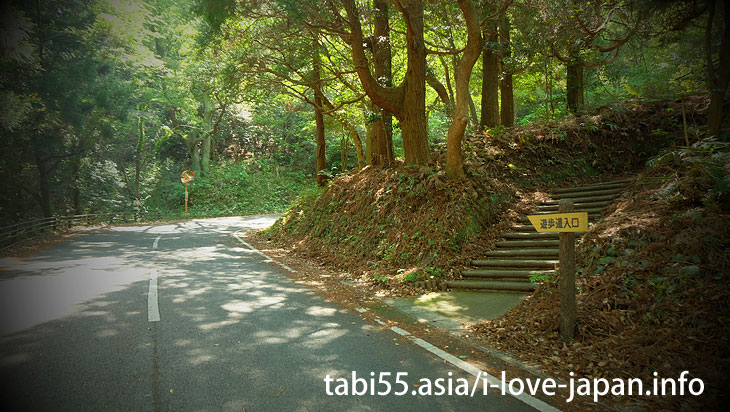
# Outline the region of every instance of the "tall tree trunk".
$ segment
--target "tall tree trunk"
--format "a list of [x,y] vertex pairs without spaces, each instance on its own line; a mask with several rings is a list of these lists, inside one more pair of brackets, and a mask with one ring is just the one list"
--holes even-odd
[[[500,84],[501,108],[501,124],[506,127],[510,127],[514,126],[515,114],[514,108],[513,85],[513,75],[510,67],[502,63],[502,78]],[[506,13],[500,21],[499,30],[500,41],[504,47],[502,55],[504,60],[508,60],[511,56],[510,32],[511,28],[508,15],[507,17]]]
[[349,153],[347,141],[347,136],[343,135],[340,140],[341,148],[341,171],[342,173],[346,173],[348,168],[348,161]]
[[566,97],[568,109],[573,113],[577,113],[583,110],[584,104],[583,75],[584,63],[578,52],[572,52],[566,67],[567,71],[566,82]]
[[421,0],[404,0],[396,3],[405,20],[407,29],[406,36],[408,65],[403,82],[398,87],[384,87],[373,77],[364,51],[362,30],[359,13],[354,0],[341,0],[346,11],[351,33],[349,37],[354,66],[365,91],[374,103],[393,114],[400,120],[406,164],[425,165],[429,162],[428,138],[425,115],[425,81],[426,55],[423,28],[423,6]]
[[423,27],[423,6],[421,0],[410,0],[404,3],[402,11],[407,22],[407,48],[408,68],[405,75],[404,84],[404,96],[401,113],[397,116],[400,123],[406,164],[421,165],[428,165],[430,158],[427,127],[425,116],[425,97],[426,53]]
[[468,38],[466,46],[462,56],[455,69],[455,76],[456,98],[454,112],[447,136],[446,177],[453,179],[464,179],[462,151],[462,141],[468,121],[469,99],[469,83],[474,65],[479,57],[482,47],[482,37],[476,10],[471,0],[457,0],[467,24]]
[[[366,156],[363,150],[363,143],[357,130],[346,116],[342,116],[333,111],[329,114],[339,121],[342,126],[346,129],[348,134],[350,137],[355,148],[358,161],[358,170],[364,168],[367,164]],[[324,104],[329,110],[334,110],[334,107],[330,100],[323,94],[321,94]]]
[[368,119],[366,126],[366,153],[367,163],[374,166],[388,166],[394,161],[392,147],[389,147],[386,127],[382,117],[384,110],[370,103],[370,115],[376,117],[373,119]]
[[316,144],[317,148],[316,161],[317,179],[317,184],[321,187],[325,185],[327,181],[327,177],[322,173],[326,168],[326,148],[324,118],[322,111],[322,107],[324,103],[324,99],[322,94],[321,75],[321,60],[319,52],[318,34],[315,34],[313,38],[313,84],[315,104]]
[[[373,49],[375,75],[379,83],[383,86],[388,87],[392,87],[392,58],[390,41],[389,10],[387,0],[373,0],[373,6],[375,10],[374,16]],[[384,148],[385,152],[378,152],[376,157],[382,161],[378,165],[389,166],[394,160],[392,133],[392,114],[388,111],[384,109],[378,109],[381,114],[379,121],[385,132],[385,144],[378,143],[374,147],[379,150]]]
[[472,128],[472,130],[476,130],[478,126],[479,122],[479,118],[477,113],[475,104],[473,98],[470,93],[469,95],[468,93],[468,102],[469,106],[470,120]]
[[205,137],[201,142],[201,163],[200,167],[202,176],[207,176],[209,172],[210,168],[212,135],[208,133]]
[[480,125],[481,129],[496,127],[500,123],[499,114],[499,99],[498,95],[499,89],[499,55],[497,49],[497,44],[498,38],[495,24],[484,31],[484,36],[486,40],[482,55],[482,62],[483,66],[482,79],[481,114]]
[[199,143],[194,140],[197,140],[193,138],[192,143],[189,147],[190,154],[191,158],[191,169],[196,175],[200,176],[200,171],[201,167],[200,162],[200,147]]
[[350,137],[355,148],[356,153],[358,161],[358,171],[367,165],[366,158],[363,152],[362,142],[359,134],[356,128],[349,122],[342,122]]
[[712,59],[711,37],[712,33],[712,21],[714,17],[715,1],[711,3],[706,32],[706,44],[707,66],[711,100],[708,112],[708,124],[707,128],[709,137],[719,135],[722,127],[723,119],[723,106],[730,78],[730,1],[726,0],[723,3],[723,21],[724,25],[722,38],[719,53],[719,67],[715,69]]

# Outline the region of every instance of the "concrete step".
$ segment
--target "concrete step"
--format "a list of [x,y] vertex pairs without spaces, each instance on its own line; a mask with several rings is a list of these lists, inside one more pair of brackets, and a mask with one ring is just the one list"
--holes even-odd
[[559,247],[559,240],[509,240],[507,241],[499,241],[494,244],[498,248],[518,248],[529,247],[544,248]]
[[624,184],[624,185],[634,180],[634,178],[623,178],[621,179],[617,179],[610,181],[599,182],[586,184],[578,186],[579,187],[590,187],[599,186],[610,185],[620,183]]
[[[576,212],[586,212],[590,214],[600,214],[603,208],[577,209],[577,208],[573,211]],[[557,210],[538,210],[537,212],[529,213],[531,214],[540,215],[547,214],[551,214],[558,213]]]
[[460,281],[450,281],[446,282],[447,288],[458,289],[486,290],[505,291],[531,292],[536,289],[536,286],[530,282],[520,282],[498,281],[467,281],[464,280]]
[[553,273],[553,270],[525,270],[503,269],[499,270],[479,269],[474,269],[470,270],[466,270],[462,272],[462,276],[466,278],[476,278],[509,279],[514,279],[529,280],[530,275],[534,273],[545,274]]
[[[576,197],[572,199],[574,203],[606,201],[612,201],[618,197],[617,195],[601,195],[599,196],[594,196]],[[541,205],[558,205],[560,200],[549,200],[541,203]]]
[[517,260],[505,259],[491,259],[487,260],[475,260],[471,261],[471,266],[484,267],[530,268],[541,269],[554,269],[559,262],[557,259],[553,260],[544,259],[536,260],[537,259],[529,260],[521,259]]
[[559,249],[552,249],[533,248],[529,249],[517,249],[495,250],[489,251],[485,253],[485,257],[547,257],[558,258]]
[[513,225],[510,229],[512,230],[510,231],[521,232],[535,232],[535,228],[530,224],[526,225],[519,224],[517,225]]
[[551,194],[552,199],[572,199],[576,198],[596,196],[607,195],[612,195],[616,196],[624,190],[621,187],[616,189],[600,189],[588,191],[569,192],[557,194]]
[[[574,208],[578,211],[582,211],[582,209],[602,208],[612,203],[609,199],[605,201],[591,202],[586,202],[574,203]],[[559,205],[538,205],[538,210],[543,211],[552,210],[557,212]]]
[[552,194],[573,193],[578,192],[588,192],[598,190],[610,190],[623,188],[627,184],[623,183],[610,183],[612,184],[573,187],[556,189],[549,192]]
[[500,235],[503,239],[530,240],[559,240],[559,233],[547,233],[531,232],[533,233],[525,232],[510,232],[508,233],[504,233]]

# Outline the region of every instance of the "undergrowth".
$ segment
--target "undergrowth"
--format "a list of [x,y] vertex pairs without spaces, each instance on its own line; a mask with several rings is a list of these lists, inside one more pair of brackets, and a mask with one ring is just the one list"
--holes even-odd
[[677,376],[685,370],[704,380],[708,393],[701,398],[681,397],[651,400],[673,409],[706,410],[719,405],[719,397],[727,395],[730,346],[730,143],[704,138],[690,146],[674,147],[651,159],[631,188],[613,207],[610,214],[588,232],[578,250],[578,315],[576,340],[566,345],[558,336],[558,316],[547,316],[559,313],[559,294],[555,279],[544,282],[536,293],[502,318],[476,325],[475,330],[491,344],[543,364],[546,368],[565,377],[569,372],[588,377],[607,377],[628,376],[650,380],[654,371],[661,377]]
[[[242,161],[224,161],[212,165],[208,175],[196,179],[189,187],[189,202],[188,217],[207,217],[261,214],[282,212],[294,201],[301,191],[310,189],[315,186],[311,178],[298,171],[278,166],[273,162],[250,159]],[[166,217],[181,217],[184,213],[184,188],[177,174],[170,174],[166,179],[162,179],[153,190],[145,205],[151,211],[160,212]]]
[[393,288],[401,283],[428,277],[450,276],[472,257],[478,247],[488,247],[500,223],[509,217],[509,208],[530,197],[530,192],[556,185],[601,180],[615,176],[623,176],[642,167],[645,161],[671,140],[670,132],[681,124],[681,111],[668,110],[673,104],[648,103],[642,106],[620,107],[591,116],[575,117],[556,123],[508,129],[498,128],[465,137],[463,145],[466,180],[450,181],[444,177],[445,146],[434,147],[433,164],[426,167],[397,166],[385,169],[366,168],[355,174],[334,179],[322,194],[314,192],[300,198],[275,225],[262,234],[304,255],[316,256],[318,260],[351,273],[358,273],[384,288]]

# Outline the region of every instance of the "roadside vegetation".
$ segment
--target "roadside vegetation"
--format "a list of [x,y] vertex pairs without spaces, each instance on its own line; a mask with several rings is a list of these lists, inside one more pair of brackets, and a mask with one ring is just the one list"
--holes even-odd
[[[526,214],[552,187],[635,176],[632,186],[585,238],[579,250],[579,328],[575,342],[562,342],[556,337],[556,279],[535,276],[539,289],[508,315],[472,328],[484,341],[564,376],[571,371],[587,376],[644,376],[659,368],[666,374],[688,369],[717,378],[714,389],[727,389],[728,313],[730,171],[727,90],[730,83],[730,11],[727,1],[464,0],[432,2],[417,0],[274,0],[245,2],[224,0],[42,0],[4,2],[0,9],[0,143],[4,149],[0,161],[0,227],[52,216],[112,212],[165,219],[277,213],[282,217],[259,237],[351,275],[381,293],[408,295],[426,292],[412,286],[421,279],[456,277],[467,262],[490,248],[513,218]],[[187,214],[181,172],[193,170]]]

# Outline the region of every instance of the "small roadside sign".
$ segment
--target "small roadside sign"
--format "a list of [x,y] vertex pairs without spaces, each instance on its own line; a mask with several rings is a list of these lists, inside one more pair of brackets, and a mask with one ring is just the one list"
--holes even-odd
[[574,213],[560,213],[550,214],[528,215],[528,219],[538,232],[586,232],[588,229],[588,212],[576,212]]

